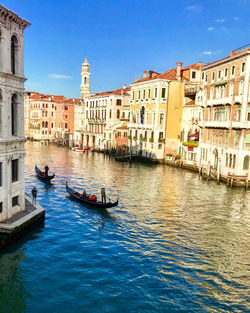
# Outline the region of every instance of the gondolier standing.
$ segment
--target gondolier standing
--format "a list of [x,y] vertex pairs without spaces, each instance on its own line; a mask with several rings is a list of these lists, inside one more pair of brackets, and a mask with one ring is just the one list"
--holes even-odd
[[46,165],[44,169],[45,169],[45,175],[48,176],[49,167]]
[[101,188],[101,191],[102,203],[106,203],[106,197],[105,188]]

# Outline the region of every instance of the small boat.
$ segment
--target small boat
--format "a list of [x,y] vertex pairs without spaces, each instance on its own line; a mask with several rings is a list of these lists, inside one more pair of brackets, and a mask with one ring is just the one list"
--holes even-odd
[[83,148],[77,147],[73,147],[72,150],[78,152],[83,152]]
[[116,161],[121,162],[129,162],[131,159],[131,155],[120,155],[122,156],[116,155],[115,158]]
[[87,147],[84,148],[84,151],[91,151],[92,149],[91,148],[87,146]]
[[85,205],[100,209],[105,209],[114,207],[118,205],[118,198],[117,201],[113,202],[109,201],[111,202],[102,203],[101,201],[91,201],[86,198],[83,198],[81,194],[68,186],[67,181],[66,184],[66,190],[70,195],[73,198],[81,203],[85,204]]
[[45,175],[45,173],[40,170],[36,165],[35,167],[35,171],[38,178],[44,181],[50,182],[48,181],[52,180],[55,176],[55,174],[51,175]]

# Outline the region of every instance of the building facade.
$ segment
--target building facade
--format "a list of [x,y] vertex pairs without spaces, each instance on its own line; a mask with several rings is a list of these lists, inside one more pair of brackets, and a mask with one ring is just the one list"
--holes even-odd
[[25,28],[31,24],[14,13],[0,5],[0,99],[0,193],[0,222],[18,213],[25,210],[24,164],[24,154],[25,156],[24,145],[25,140],[24,133],[24,106],[23,102],[24,84],[25,79],[24,75],[23,56],[23,33]]
[[31,139],[31,140],[48,141],[70,146],[73,145],[74,125],[74,115],[75,105],[81,103],[81,99],[69,99],[63,96],[45,95],[40,93],[27,91],[25,94],[25,136]]
[[182,63],[177,61],[177,67],[160,74],[153,71],[144,71],[143,78],[131,84],[131,107],[130,122],[128,126],[130,130],[129,138],[130,142],[130,148],[134,154],[138,154],[155,159],[164,159],[168,156],[176,156],[178,153],[180,138],[182,113],[185,94],[186,83],[195,84],[196,91],[196,83],[199,79],[199,71],[201,64],[197,63],[187,67],[181,68]]
[[248,175],[249,180],[250,136],[250,85],[249,81],[250,69],[250,46],[231,51],[229,56],[204,66],[202,73],[203,77],[204,94],[203,101],[203,113],[204,119],[199,124],[201,128],[200,135],[199,161],[199,165],[204,171],[211,172],[219,178],[227,178],[231,175]]
[[84,145],[96,149],[105,150],[117,147],[116,146],[116,136],[115,138],[116,129],[126,124],[129,119],[129,110],[130,108],[129,103],[130,99],[129,90],[131,90],[124,85],[124,87],[120,89],[94,94],[84,98],[85,114],[85,120],[84,141]]

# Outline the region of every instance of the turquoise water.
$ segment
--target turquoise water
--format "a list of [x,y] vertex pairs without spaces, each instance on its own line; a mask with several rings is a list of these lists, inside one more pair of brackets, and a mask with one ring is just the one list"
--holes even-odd
[[[38,202],[46,208],[46,220],[44,226],[35,229],[5,251],[0,254],[0,312],[44,312],[48,313],[79,312],[246,312],[250,310],[249,302],[249,229],[250,193],[240,189],[230,189],[222,184],[200,181],[196,174],[164,166],[152,166],[140,164],[122,164],[111,161],[100,154],[74,152],[61,147],[40,145],[40,143],[26,143],[26,190],[28,194],[35,185],[38,190]],[[65,180],[72,186],[100,194],[100,187],[105,186],[109,197],[113,199],[120,198],[119,206],[103,212],[87,208],[69,199],[65,191]],[[46,186],[34,176],[34,164],[42,165],[49,164],[51,170],[56,171],[56,178],[51,186]]]

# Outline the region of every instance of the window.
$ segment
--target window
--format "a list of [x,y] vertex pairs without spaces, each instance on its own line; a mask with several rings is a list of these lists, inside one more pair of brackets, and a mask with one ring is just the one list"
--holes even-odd
[[250,107],[248,107],[248,110],[247,121],[250,121]]
[[3,202],[0,202],[0,213],[2,213],[3,207]]
[[121,118],[120,117],[120,110],[118,108],[117,113],[117,119]]
[[233,96],[234,88],[234,84],[232,83],[230,83],[229,90],[229,96]]
[[146,90],[143,90],[143,99],[145,99],[146,95]]
[[128,137],[127,136],[127,132],[124,132],[124,138]]
[[205,75],[203,71],[202,76],[202,80],[204,80],[204,75]]
[[194,71],[192,71],[192,79],[195,79],[196,77],[196,72]]
[[235,74],[235,66],[232,66],[231,69],[231,75],[234,76]]
[[160,113],[160,125],[163,125],[164,115],[164,113]]
[[242,63],[241,66],[241,73],[244,73],[245,69],[245,63]]
[[157,97],[157,88],[155,88],[155,95],[154,95],[156,99]]
[[65,129],[68,129],[68,123],[65,123]]
[[152,90],[148,89],[148,98],[150,98],[150,91]]
[[214,81],[215,77],[215,72],[213,72],[212,75],[212,81]]
[[208,79],[208,75],[206,73],[205,77],[205,81],[206,83]]
[[228,165],[228,153],[226,153],[226,168]]
[[234,153],[233,158],[233,162],[232,167],[235,168],[236,160],[236,155]]
[[238,146],[239,142],[239,134],[237,131],[235,134],[235,146]]
[[17,74],[17,70],[18,54],[18,43],[17,39],[15,35],[14,34],[11,38],[11,73],[13,74]]
[[136,99],[135,98],[135,92],[133,90],[132,96],[132,100]]
[[166,98],[166,88],[162,88],[161,98],[162,96],[162,98]]
[[116,105],[119,106],[123,105],[122,104],[122,100],[121,99],[117,99],[116,101]]
[[249,168],[249,156],[245,156],[244,159],[243,166],[243,170],[248,170]]
[[12,136],[17,136],[18,120],[18,114],[17,99],[17,95],[15,94],[14,93],[11,99],[11,132]]
[[18,196],[16,196],[12,198],[12,207],[16,207],[15,206],[19,205],[18,200]]
[[219,70],[218,73],[218,77],[220,80],[221,76],[221,70]]
[[241,82],[240,80],[239,87],[239,95],[243,95],[244,83],[243,79]]
[[140,89],[138,92],[138,100],[140,100]]
[[112,116],[112,110],[110,108],[110,115],[109,117],[111,120]]
[[18,159],[14,159],[13,161],[12,159],[12,182],[14,182],[18,181]]
[[121,132],[118,132],[118,137],[121,137]]
[[227,77],[228,73],[228,68],[225,68],[224,75],[224,77]]

